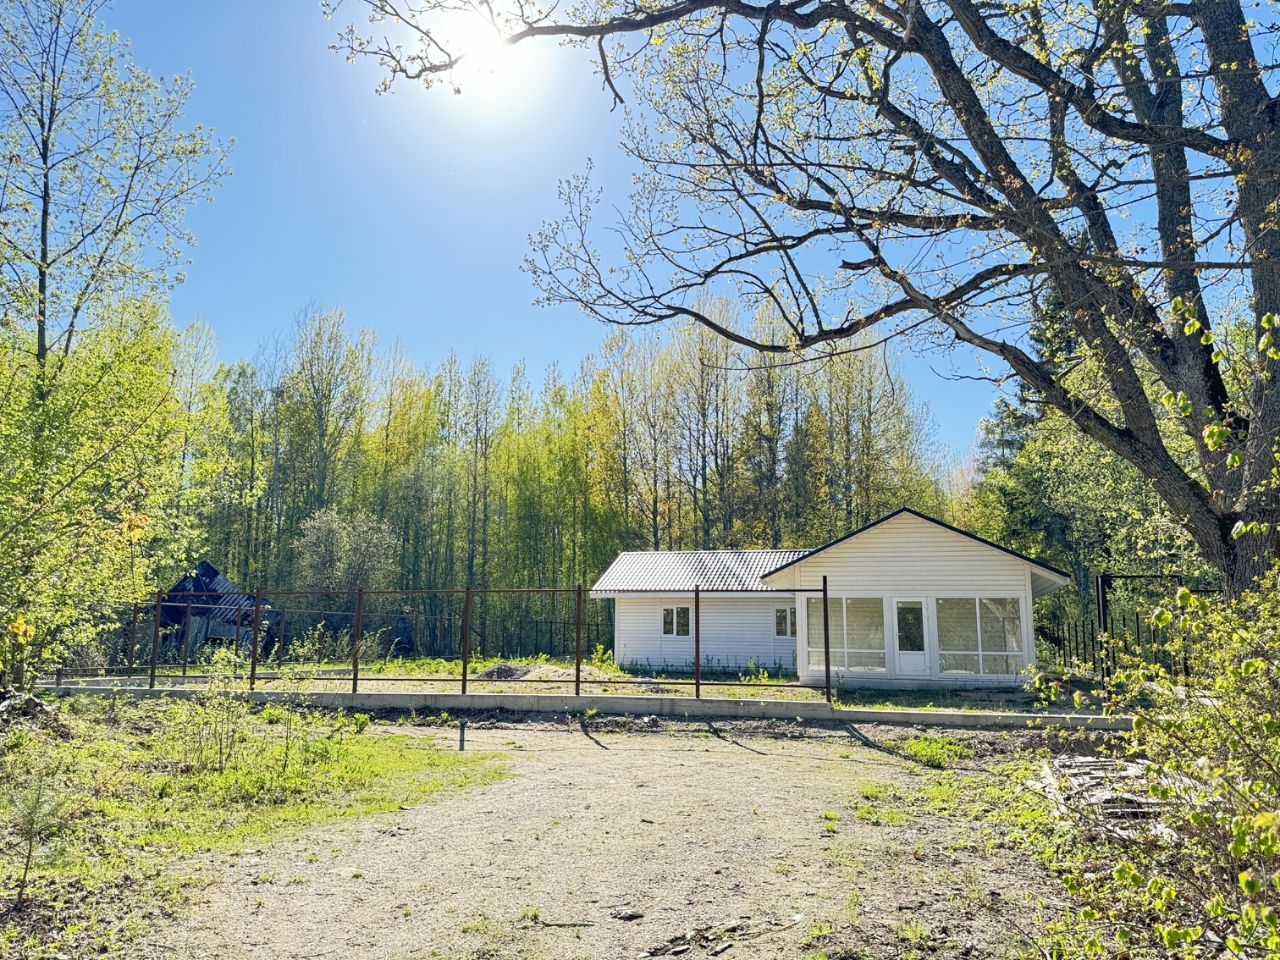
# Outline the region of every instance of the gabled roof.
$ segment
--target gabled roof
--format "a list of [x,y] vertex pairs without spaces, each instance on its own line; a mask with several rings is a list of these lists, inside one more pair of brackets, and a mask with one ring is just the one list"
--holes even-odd
[[761,574],[766,578],[896,518],[905,514],[915,517],[1026,562],[1064,581],[1070,581],[1070,575],[1059,569],[934,518],[909,508],[902,507],[881,518],[812,550],[804,551],[800,554]]
[[161,625],[170,626],[181,623],[185,620],[187,604],[191,604],[192,615],[216,620],[226,623],[236,623],[241,619],[248,619],[255,604],[255,596],[238,587],[227,577],[206,561],[199,561],[193,572],[181,578],[165,596],[161,611]]
[[649,592],[692,592],[695,586],[708,591],[772,592],[760,579],[766,572],[806,555],[809,551],[802,549],[769,549],[762,550],[663,551],[625,552],[619,555],[590,590],[594,594]]

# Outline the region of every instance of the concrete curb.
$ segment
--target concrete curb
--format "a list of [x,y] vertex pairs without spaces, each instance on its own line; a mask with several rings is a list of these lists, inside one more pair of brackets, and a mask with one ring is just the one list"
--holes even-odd
[[[464,710],[527,713],[576,714],[591,710],[604,715],[653,716],[681,719],[699,718],[805,720],[933,726],[978,730],[1043,728],[1118,731],[1131,729],[1131,718],[1081,714],[1036,714],[1012,712],[904,709],[835,708],[824,702],[643,696],[514,694],[350,693],[325,692],[297,694],[279,691],[242,691],[240,697],[257,704],[286,702],[300,698],[317,707],[366,711],[394,710],[427,713]],[[148,688],[104,685],[69,686],[42,688],[55,694],[104,695],[127,693],[134,696],[190,698],[201,691],[189,688]]]

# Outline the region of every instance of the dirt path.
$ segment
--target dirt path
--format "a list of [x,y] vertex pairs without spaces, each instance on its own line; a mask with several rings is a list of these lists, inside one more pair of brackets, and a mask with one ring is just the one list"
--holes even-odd
[[1008,852],[983,853],[973,826],[895,807],[886,798],[904,798],[931,781],[932,773],[848,740],[747,738],[494,729],[469,731],[467,749],[503,751],[513,772],[503,781],[396,814],[318,828],[259,853],[230,858],[184,918],[145,936],[139,956],[255,960],[396,960],[400,958],[636,958],[652,952],[735,958],[818,957],[1003,956],[1013,933],[1006,920],[1027,914],[1024,892],[1045,889],[1040,872]]

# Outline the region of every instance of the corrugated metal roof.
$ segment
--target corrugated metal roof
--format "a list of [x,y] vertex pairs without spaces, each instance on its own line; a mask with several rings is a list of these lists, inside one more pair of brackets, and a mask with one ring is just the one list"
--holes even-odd
[[187,602],[191,603],[193,616],[207,618],[227,623],[234,623],[250,619],[255,597],[235,585],[232,581],[206,561],[200,561],[193,572],[179,580],[164,598],[161,614],[162,624],[171,626],[185,621]]
[[592,593],[658,592],[691,592],[695,586],[708,591],[764,592],[771,590],[760,580],[763,574],[807,554],[805,549],[773,549],[769,550],[731,550],[623,552],[591,588]]

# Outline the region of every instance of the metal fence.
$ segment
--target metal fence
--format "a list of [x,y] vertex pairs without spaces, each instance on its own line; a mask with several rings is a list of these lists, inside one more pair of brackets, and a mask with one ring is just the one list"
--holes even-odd
[[1041,651],[1048,650],[1054,666],[1064,669],[1082,670],[1102,679],[1112,676],[1124,660],[1135,658],[1142,662],[1162,667],[1169,672],[1187,677],[1191,672],[1188,639],[1180,633],[1153,625],[1147,617],[1137,612],[1127,615],[1108,615],[1101,627],[1097,620],[1079,621],[1065,621],[1036,625],[1036,635]]
[[[106,663],[64,662],[53,675],[54,684],[92,677],[135,679],[154,689],[160,681],[205,679],[211,649],[232,648],[247,664],[240,676],[251,690],[282,668],[310,667],[312,678],[348,683],[355,694],[372,661],[403,660],[410,664],[431,660],[460,661],[460,673],[455,679],[378,672],[379,683],[455,683],[462,694],[481,684],[571,684],[577,696],[584,684],[608,687],[647,686],[687,688],[699,699],[704,688],[760,686],[821,691],[830,702],[834,688],[830,659],[828,604],[824,603],[824,662],[822,683],[738,675],[717,669],[702,656],[701,598],[726,591],[693,589],[691,622],[692,658],[686,669],[666,664],[660,677],[582,672],[597,653],[613,654],[612,606],[578,586],[567,588],[461,588],[406,591],[357,590],[353,593],[301,591],[243,594],[239,603],[208,592],[159,592],[149,604],[124,607],[108,643]],[[572,679],[476,675],[474,662],[541,657],[572,661]],[[825,577],[821,587],[788,592],[827,595]]]

